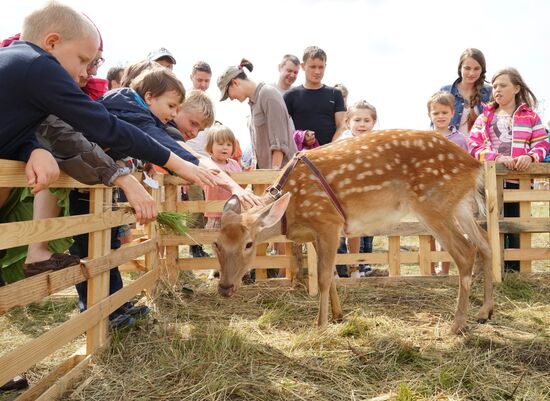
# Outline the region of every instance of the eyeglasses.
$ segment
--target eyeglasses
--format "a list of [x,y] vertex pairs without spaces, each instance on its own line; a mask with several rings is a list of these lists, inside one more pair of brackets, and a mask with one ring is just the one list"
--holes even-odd
[[105,59],[101,57],[91,62],[88,66],[88,68],[99,68],[105,61]]

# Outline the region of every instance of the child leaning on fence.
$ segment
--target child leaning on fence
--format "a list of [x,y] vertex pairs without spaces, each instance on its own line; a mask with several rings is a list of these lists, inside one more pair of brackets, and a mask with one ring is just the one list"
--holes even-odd
[[[482,162],[492,160],[505,165],[509,170],[525,171],[531,164],[543,161],[550,149],[548,137],[540,118],[534,110],[538,101],[517,70],[513,68],[507,68],[496,72],[491,81],[493,88],[491,100],[477,119],[470,133],[469,148],[471,154]],[[519,217],[519,203],[504,203],[504,217]],[[504,234],[504,248],[519,248],[519,234]],[[519,271],[519,261],[505,261],[504,268],[508,270]],[[518,189],[520,185],[516,182],[505,181],[505,188]]]

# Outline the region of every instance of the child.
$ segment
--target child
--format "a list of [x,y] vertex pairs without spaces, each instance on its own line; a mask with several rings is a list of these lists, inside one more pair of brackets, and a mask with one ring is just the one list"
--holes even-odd
[[[0,50],[0,120],[10,122],[0,125],[0,157],[27,161],[26,170],[30,185],[35,185],[33,193],[46,188],[57,179],[59,169],[52,155],[38,145],[35,135],[36,126],[50,114],[54,114],[77,129],[94,142],[170,168],[180,175],[197,182],[212,185],[217,181],[213,174],[190,163],[185,162],[138,129],[114,118],[100,105],[94,102],[80,90],[76,83],[87,77],[87,67],[97,53],[99,46],[99,37],[96,27],[85,17],[71,8],[52,1],[43,8],[32,13],[25,20],[20,40]],[[144,222],[156,218],[156,208],[153,199],[139,200],[133,205],[138,219]],[[0,204],[6,199],[6,189],[0,189]]]
[[442,135],[462,148],[466,151],[468,151],[466,139],[462,133],[458,131],[454,125],[451,125],[451,121],[454,115],[454,105],[455,101],[454,97],[451,93],[439,91],[435,93],[429,100],[427,104],[428,112],[429,117],[433,125],[435,131]]
[[[492,160],[504,164],[509,170],[525,171],[532,163],[542,162],[549,152],[550,147],[547,134],[539,116],[533,110],[538,102],[535,96],[525,83],[518,71],[513,68],[507,68],[496,72],[491,81],[493,89],[491,100],[478,117],[470,133],[469,148],[472,155],[482,162]],[[504,203],[504,217],[519,217],[519,203]],[[505,234],[504,243],[504,248],[519,248],[519,234]],[[504,268],[508,270],[519,271],[519,261],[505,261]],[[506,181],[504,184],[505,188],[519,188],[519,183]]]
[[[455,98],[450,92],[439,91],[432,95],[427,104],[428,114],[435,131],[461,147],[466,151],[468,151],[466,139],[462,133],[453,125],[450,125],[454,115]],[[432,275],[438,274],[441,275],[448,275],[450,267],[450,262],[442,262],[438,270],[435,263],[431,263],[431,271]],[[432,251],[440,248],[439,244],[436,245],[435,239],[432,236],[430,244]]]
[[[209,129],[205,149],[211,156],[212,161],[222,170],[228,172],[241,172],[242,168],[232,157],[235,151],[235,145],[236,139],[233,133],[228,127],[221,125],[215,125]],[[205,190],[205,200],[227,200],[231,196],[231,192],[219,187],[207,187]],[[222,212],[208,212],[204,214],[208,220],[206,226],[207,229],[219,229],[221,221]]]
[[[241,165],[231,158],[235,151],[235,145],[236,139],[233,133],[228,127],[221,125],[215,125],[208,130],[205,149],[211,156],[212,161],[222,170],[228,172],[242,172]],[[231,196],[230,192],[220,187],[207,187],[205,190],[205,198],[207,201],[212,200],[227,200]],[[221,225],[221,212],[206,212],[205,216],[207,219],[206,229],[219,229]],[[209,278],[214,278],[216,275],[216,271],[211,271]]]
[[[364,100],[360,100],[348,108],[345,118],[345,123],[347,128],[337,140],[342,140],[353,137],[366,134],[372,130],[377,120],[377,113],[376,108]],[[350,253],[372,253],[373,236],[365,236],[363,237],[347,238]],[[354,278],[364,277],[371,274],[372,270],[369,265],[363,265],[351,264],[349,271],[349,277]],[[347,253],[345,241],[342,239],[338,253]],[[338,267],[337,269],[340,276],[345,276],[345,272],[342,271],[343,267]]]

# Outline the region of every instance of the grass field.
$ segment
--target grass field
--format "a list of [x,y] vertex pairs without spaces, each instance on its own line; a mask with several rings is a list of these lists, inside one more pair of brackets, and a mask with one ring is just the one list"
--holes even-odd
[[[152,316],[130,331],[115,333],[110,347],[95,357],[76,388],[64,395],[63,400],[167,400],[368,400],[372,401],[453,400],[512,400],[541,401],[550,399],[550,275],[506,275],[503,283],[495,288],[495,314],[489,324],[475,324],[474,315],[482,302],[481,285],[476,285],[470,298],[470,330],[463,336],[448,335],[456,301],[457,286],[444,279],[428,284],[408,284],[397,286],[373,286],[367,278],[360,286],[338,288],[345,314],[343,322],[331,324],[325,332],[316,329],[317,298],[309,297],[303,289],[254,285],[244,287],[231,299],[222,299],[216,293],[215,284],[202,276],[183,275],[178,287],[191,287],[194,294],[164,289],[156,299],[140,300],[153,308]],[[42,303],[14,309],[0,318],[0,355],[62,323],[78,312],[74,295],[49,298]],[[84,335],[26,373],[31,383],[36,382],[52,368],[84,345]],[[533,235],[532,247],[550,247],[550,239],[548,233]],[[533,262],[534,272],[550,273],[550,261]],[[548,217],[548,203],[535,205],[534,215]],[[403,240],[401,245],[413,250],[419,244],[411,237]],[[385,238],[375,238],[375,251],[387,249]],[[18,394],[0,392],[0,401],[14,400]],[[403,267],[403,274],[417,274],[418,265]]]

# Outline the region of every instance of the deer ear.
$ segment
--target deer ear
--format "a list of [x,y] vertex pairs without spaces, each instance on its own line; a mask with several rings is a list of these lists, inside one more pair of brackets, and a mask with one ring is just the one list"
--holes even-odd
[[281,219],[285,212],[288,206],[290,200],[291,194],[286,192],[282,197],[278,199],[270,205],[266,211],[259,217],[260,225],[262,229],[271,227],[277,223]]
[[223,211],[225,213],[231,211],[237,214],[241,214],[241,204],[239,199],[236,195],[232,195],[226,202],[224,206]]

